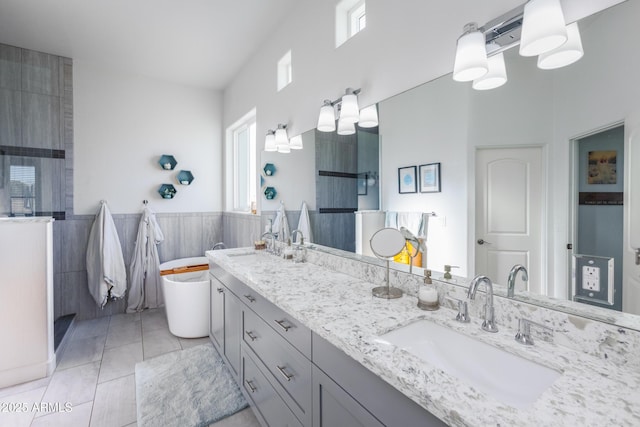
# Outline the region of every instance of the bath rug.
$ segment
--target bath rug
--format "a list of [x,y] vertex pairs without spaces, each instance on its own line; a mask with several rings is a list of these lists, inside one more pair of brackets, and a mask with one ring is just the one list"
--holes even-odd
[[136,364],[135,371],[137,414],[137,426],[142,427],[172,427],[196,427],[205,426],[231,415],[246,407],[247,402],[223,361],[211,344],[205,344],[153,358]]

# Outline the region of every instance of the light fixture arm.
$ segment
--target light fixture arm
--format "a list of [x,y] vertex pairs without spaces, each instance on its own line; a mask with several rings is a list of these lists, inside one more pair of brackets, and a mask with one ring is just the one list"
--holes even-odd
[[[337,99],[332,101],[327,99],[324,100],[324,104],[322,105],[327,105],[334,106],[334,107],[342,102],[342,96],[339,97],[341,98],[337,98]],[[345,91],[344,95],[353,94],[353,95],[357,95],[361,92],[361,88],[355,89],[350,88],[346,88]]]

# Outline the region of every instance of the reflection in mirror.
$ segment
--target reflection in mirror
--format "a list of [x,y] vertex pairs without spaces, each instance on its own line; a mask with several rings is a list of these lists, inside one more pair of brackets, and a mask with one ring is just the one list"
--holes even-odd
[[[634,17],[640,16],[640,2],[627,1],[579,21],[585,57],[576,63],[558,70],[539,70],[535,59],[520,57],[514,49],[504,52],[509,80],[503,87],[488,91],[474,91],[470,85],[455,82],[447,75],[379,103],[380,185],[380,210],[438,212],[429,224],[426,267],[433,270],[435,280],[441,279],[444,264],[460,266],[460,276],[471,276],[485,272],[476,268],[477,250],[486,250],[490,259],[499,248],[480,245],[478,241],[495,243],[489,236],[477,234],[476,158],[479,151],[488,151],[492,148],[535,148],[540,152],[541,184],[540,225],[534,236],[539,242],[540,261],[534,270],[527,264],[530,281],[516,281],[515,299],[624,326],[638,323],[637,317],[572,302],[572,256],[578,245],[578,233],[573,222],[579,207],[576,155],[578,140],[623,124],[624,145],[628,149],[631,132],[629,117],[640,110],[640,87],[634,79],[640,72],[640,56],[634,54],[634,41],[640,39],[640,30]],[[441,193],[398,194],[397,168],[434,162],[441,162]],[[640,313],[639,268],[625,229],[623,238],[622,283],[621,298],[622,310],[628,313]],[[506,285],[509,268],[520,262],[519,258],[505,263],[502,273],[495,273],[491,281]],[[623,204],[623,226],[627,228],[640,213],[632,213],[628,204]],[[623,202],[632,198],[636,183],[626,182],[623,187]],[[595,230],[611,219],[605,212],[592,226]],[[631,174],[629,155],[615,164],[626,167],[625,175]],[[325,234],[337,235],[354,229],[333,228],[324,230]],[[505,174],[501,184],[510,183],[509,166],[498,172]],[[506,287],[496,286],[496,295],[506,296]],[[503,185],[503,196],[519,196]],[[458,277],[458,285],[468,285],[468,279]],[[521,173],[522,168],[512,168],[514,174]],[[408,266],[391,266],[406,271]],[[359,259],[367,258],[344,253]]]
[[386,261],[385,286],[375,287],[372,291],[373,296],[380,298],[391,299],[402,297],[402,291],[398,288],[390,286],[389,279],[389,275],[390,261],[404,249],[406,244],[405,238],[399,230],[392,228],[383,228],[374,233],[370,241],[370,246],[373,252],[377,257]]

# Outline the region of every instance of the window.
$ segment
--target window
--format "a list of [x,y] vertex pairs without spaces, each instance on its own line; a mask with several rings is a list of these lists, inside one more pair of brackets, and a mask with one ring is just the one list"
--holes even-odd
[[336,7],[336,47],[341,45],[356,34],[361,31],[366,27],[366,11],[365,0],[342,0]]
[[254,110],[230,128],[231,145],[233,158],[232,183],[232,202],[234,211],[249,212],[256,202],[256,134],[255,111]]
[[349,37],[351,37],[366,27],[366,23],[365,2],[361,1],[348,12],[349,32]]
[[36,200],[35,195],[36,170],[35,166],[10,165],[10,188],[11,210],[11,216],[31,216],[35,215],[36,208],[35,203]]
[[280,91],[285,87],[292,82],[292,70],[291,49],[278,61],[277,70],[277,90]]

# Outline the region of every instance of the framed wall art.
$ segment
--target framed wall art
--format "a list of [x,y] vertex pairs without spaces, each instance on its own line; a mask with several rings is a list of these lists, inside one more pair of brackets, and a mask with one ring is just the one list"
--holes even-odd
[[440,163],[433,163],[429,164],[419,165],[420,191],[422,193],[439,192],[441,191],[440,170]]
[[416,166],[409,166],[407,167],[398,168],[399,192],[400,194],[411,193],[417,193],[416,170]]

